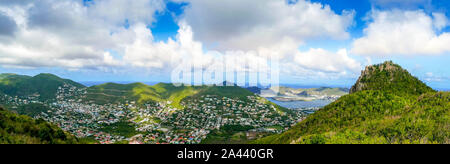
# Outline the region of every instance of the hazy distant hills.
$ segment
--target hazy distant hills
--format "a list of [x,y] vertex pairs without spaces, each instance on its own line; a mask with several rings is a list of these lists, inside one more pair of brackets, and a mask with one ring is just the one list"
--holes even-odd
[[345,88],[335,88],[325,87],[315,88],[299,89],[286,87],[280,86],[282,87],[275,88],[263,89],[259,91],[260,95],[263,97],[269,97],[279,101],[308,101],[320,99],[336,99],[340,97],[349,93],[349,89]]
[[0,74],[0,92],[11,96],[15,96],[24,97],[33,95],[37,97],[42,101],[45,101],[51,99],[55,99],[56,97],[55,95],[59,87],[60,87],[66,84],[80,88],[84,88],[85,86],[71,80],[61,78],[51,74],[40,74],[32,77],[30,76],[11,74]]
[[351,90],[351,94],[342,97],[336,101],[313,114],[286,132],[261,139],[255,143],[278,143],[287,144],[292,143],[309,144],[314,143],[318,144],[333,143],[417,143],[450,143],[450,93],[446,92],[436,92],[403,69],[398,65],[391,62],[384,62],[386,63],[366,67],[361,76]]
[[[297,89],[285,87],[280,87],[280,92],[276,93],[271,89],[262,90],[258,88],[250,88],[244,89],[234,85],[229,85],[223,89],[225,87],[215,86],[182,86],[176,87],[172,84],[160,83],[153,85],[149,85],[142,83],[121,84],[113,83],[108,83],[87,87],[81,84],[68,79],[63,79],[51,74],[41,74],[34,76],[29,76],[13,74],[0,74],[0,94],[4,93],[11,96],[28,97],[28,96],[37,97],[42,101],[53,100],[59,87],[66,85],[87,89],[87,97],[83,98],[84,101],[89,101],[100,104],[113,103],[129,101],[136,101],[138,104],[146,101],[152,101],[156,102],[163,101],[170,101],[174,102],[174,106],[179,107],[179,102],[186,97],[209,92],[217,92],[214,94],[225,95],[231,97],[244,97],[253,94],[250,92],[257,93],[262,93],[261,96],[266,97],[272,97],[277,100],[284,101],[303,101],[333,97],[339,97],[348,93],[348,89],[342,88],[327,88]],[[223,83],[230,84],[228,81]]]

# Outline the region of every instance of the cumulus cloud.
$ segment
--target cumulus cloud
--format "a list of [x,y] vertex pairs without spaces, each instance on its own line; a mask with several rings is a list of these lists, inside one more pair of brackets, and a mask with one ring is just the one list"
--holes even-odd
[[[353,22],[353,12],[345,10],[341,16],[333,12],[328,6],[301,0],[293,4],[289,4],[284,1],[267,0],[249,1],[226,0],[226,1],[192,0],[178,23],[180,27],[177,36],[166,41],[156,41],[148,26],[155,21],[154,14],[165,10],[164,0],[98,0],[85,6],[81,0],[43,0],[38,3],[34,1],[7,1],[0,1],[0,27],[15,24],[11,29],[4,28],[0,29],[0,35],[14,33],[12,37],[0,40],[0,66],[27,68],[56,67],[72,70],[85,69],[95,69],[103,71],[113,71],[118,70],[127,71],[131,68],[158,71],[169,71],[183,63],[192,64],[196,69],[232,67],[228,70],[244,72],[268,72],[270,56],[275,56],[281,60],[282,71],[302,72],[326,74],[345,74],[352,71],[357,72],[359,64],[347,55],[345,50],[335,53],[320,49],[313,49],[302,53],[298,49],[301,44],[309,39],[318,38],[346,39],[350,36],[346,30]],[[440,21],[435,27],[442,26]],[[255,4],[255,8],[247,8]],[[129,26],[125,27],[126,22]]]
[[23,5],[31,3],[34,0],[2,0],[1,2],[0,0],[0,5],[5,6],[21,5]]
[[134,0],[130,1],[122,0],[95,0],[95,2],[90,6],[89,10],[91,15],[98,17],[107,22],[118,24],[123,24],[126,19],[130,24],[139,23],[144,23],[148,24],[154,22],[155,20],[154,16],[155,12],[162,12],[165,7],[165,3],[164,0]]
[[185,10],[183,19],[192,27],[194,34],[194,38],[204,43],[208,43],[208,47],[212,47],[221,50],[254,50],[261,47],[268,47],[290,41],[294,41],[298,44],[312,38],[348,39],[349,35],[346,29],[353,24],[354,11],[344,11],[342,15],[337,14],[331,10],[329,6],[302,0],[290,4],[283,0],[217,0],[213,1],[207,0],[185,0],[191,4]]
[[[294,43],[290,44],[283,44],[277,47],[261,48],[247,51],[243,50],[232,50],[223,52],[217,51],[202,51],[204,45],[200,42],[192,40],[194,34],[191,27],[185,24],[180,24],[181,27],[176,41],[169,40],[168,44],[157,44],[155,50],[159,50],[166,48],[165,54],[172,56],[172,61],[174,65],[182,63],[187,63],[194,66],[203,66],[199,68],[219,67],[220,70],[226,65],[227,69],[226,71],[249,72],[255,73],[260,72],[268,72],[272,70],[270,62],[280,62],[281,73],[294,74],[309,72],[313,74],[319,72],[324,75],[330,74],[349,75],[359,72],[361,68],[361,64],[357,61],[349,56],[346,49],[342,49],[337,52],[332,52],[322,49],[311,49],[305,52],[300,51]],[[129,53],[133,55],[138,53]],[[163,59],[163,57],[158,58]]]
[[349,73],[356,72],[360,71],[361,64],[355,60],[349,57],[346,49],[342,49],[335,53],[322,49],[310,49],[309,51],[303,52],[299,51],[295,57],[295,62],[304,67],[310,69],[323,72],[340,73],[348,72]]
[[436,13],[429,15],[420,10],[414,11],[391,10],[387,11],[373,11],[371,15],[372,22],[364,30],[364,37],[354,40],[351,52],[356,54],[381,56],[396,55],[438,55],[450,51],[450,33],[446,32],[440,32],[443,28],[448,26],[448,21],[444,14]]
[[433,21],[433,25],[435,29],[439,31],[448,26],[449,24],[449,22],[446,16],[444,15],[446,14],[440,13],[432,13],[433,19],[434,19]]
[[[143,22],[150,23],[154,21],[153,14],[164,9],[163,0],[109,1],[100,0],[89,6],[83,5],[83,1],[65,0],[44,0],[39,2],[29,1],[3,1],[0,4],[0,13],[4,13],[7,17],[11,18],[12,22],[17,25],[15,36],[8,39],[0,40],[0,63],[2,66],[15,67],[27,67],[31,68],[42,67],[61,67],[71,69],[80,69],[84,68],[93,69],[104,67],[119,65],[115,58],[106,52],[110,49],[115,50],[122,45],[132,42],[135,38],[130,33],[122,32],[127,30],[123,25],[127,20],[131,22]],[[0,26],[8,25],[2,21]],[[102,7],[111,7],[110,11]]]

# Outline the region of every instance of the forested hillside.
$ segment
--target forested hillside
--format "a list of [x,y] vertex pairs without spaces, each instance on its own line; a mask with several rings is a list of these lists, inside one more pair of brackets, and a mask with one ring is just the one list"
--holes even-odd
[[18,115],[4,109],[0,106],[0,144],[65,144],[88,143],[77,139],[73,136],[65,132],[58,127],[54,125],[48,123],[41,119],[35,120],[30,117],[22,115]]
[[351,90],[352,94],[344,96],[336,101],[313,114],[288,131],[284,133],[267,137],[256,141],[256,143],[272,144],[277,143],[287,144],[291,143],[308,144],[332,144],[336,143],[340,144],[355,143],[386,143],[390,144],[411,143],[450,143],[450,93],[446,92],[436,92],[414,77],[397,65],[390,62],[367,67],[357,82]]
[[80,88],[84,88],[85,86],[71,80],[61,78],[51,74],[40,74],[32,77],[30,76],[11,74],[0,74],[0,93],[6,94],[10,96],[16,96],[23,97],[34,96],[39,98],[39,100],[44,101],[56,98],[56,93],[59,87],[66,85],[64,84],[69,85]]

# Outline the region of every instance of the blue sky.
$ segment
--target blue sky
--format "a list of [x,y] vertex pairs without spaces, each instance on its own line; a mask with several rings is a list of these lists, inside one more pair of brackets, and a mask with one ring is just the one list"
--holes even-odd
[[[450,6],[450,1],[438,0],[431,1],[431,8],[428,1],[423,1],[423,3],[418,3],[411,6],[404,6],[400,3],[394,3],[387,5],[380,5],[372,2],[375,0],[357,0],[359,1],[351,0],[310,0],[313,2],[320,3],[325,5],[329,5],[334,12],[340,13],[344,10],[352,10],[356,11],[355,21],[355,25],[349,29],[353,37],[360,37],[367,22],[365,18],[369,12],[373,9],[386,10],[399,8],[397,9],[414,10],[424,10],[428,12],[438,11],[446,13],[446,15],[450,15],[450,11],[448,9]],[[157,22],[150,26],[156,38],[159,40],[165,41],[169,37],[175,37],[179,28],[176,22],[175,18],[183,13],[183,7],[187,7],[188,3],[167,2],[167,11],[157,15]],[[450,27],[448,27],[445,31],[449,31]],[[344,42],[343,44],[349,44]]]
[[168,2],[166,7],[166,11],[161,13],[156,16],[157,21],[156,22],[149,26],[153,33],[156,40],[159,41],[165,41],[170,37],[174,38],[177,34],[179,27],[176,20],[178,16],[182,14],[183,12],[183,7],[186,7],[187,3],[182,3]]
[[[450,70],[447,65],[450,60],[450,49],[444,45],[450,45],[450,24],[448,20],[450,16],[450,2],[445,0],[413,0],[409,1],[395,0],[322,0],[279,2],[269,0],[219,1],[187,0],[138,0],[131,2],[116,0],[109,1],[101,0],[45,0],[41,2],[25,1],[21,2],[11,1],[0,2],[0,33],[0,72],[9,72],[31,75],[47,72],[78,81],[170,81],[170,71],[180,64],[172,61],[184,61],[180,56],[191,55],[210,60],[212,53],[257,61],[252,55],[260,56],[267,52],[281,55],[281,83],[304,85],[350,86],[359,77],[359,72],[366,65],[392,60],[407,69],[415,76],[435,88],[450,88]],[[19,10],[14,11],[10,10],[12,6]]]

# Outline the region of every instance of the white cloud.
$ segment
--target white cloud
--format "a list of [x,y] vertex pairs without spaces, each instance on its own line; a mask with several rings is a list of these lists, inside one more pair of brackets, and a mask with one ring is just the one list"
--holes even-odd
[[444,14],[435,13],[430,16],[420,10],[416,11],[411,11],[392,10],[388,11],[373,11],[370,18],[373,20],[364,31],[364,35],[362,38],[356,39],[353,43],[352,53],[364,55],[386,56],[391,55],[438,55],[450,51],[450,33],[446,32],[439,32],[443,28],[448,26],[448,21]]
[[[233,67],[232,70],[240,71],[259,72],[265,72],[269,71],[271,57],[278,56],[281,63],[280,67],[282,72],[292,74],[304,72],[320,72],[325,75],[330,74],[350,75],[359,72],[361,68],[361,64],[354,59],[350,57],[345,49],[342,49],[335,53],[322,49],[311,49],[306,52],[299,51],[295,44],[287,42],[277,47],[263,48],[259,48],[255,50],[243,51],[245,50],[238,50],[221,52],[217,51],[209,51],[203,52],[203,43],[193,40],[193,36],[194,34],[191,27],[185,24],[180,24],[181,28],[176,41],[170,41],[166,44],[158,44],[158,49],[168,46],[167,50],[176,50],[176,52],[164,53],[167,54],[174,54],[169,56],[180,57],[175,59],[172,57],[175,65],[183,60],[187,63],[191,63],[199,62],[196,64],[206,66],[213,65],[221,67],[225,64]],[[215,60],[218,56],[220,60]],[[296,65],[295,67],[291,67],[290,65]],[[133,55],[138,53],[129,53]]]
[[[119,49],[121,45],[127,44],[135,39],[134,36],[128,35],[132,32],[122,32],[129,31],[122,26],[127,19],[130,23],[141,22],[150,23],[155,21],[153,17],[154,13],[164,9],[163,0],[140,0],[126,1],[114,0],[110,1],[102,0],[95,1],[93,5],[87,7],[83,5],[82,1],[64,0],[43,0],[38,2],[32,1],[22,1],[21,3],[14,1],[5,1],[0,4],[0,13],[10,19],[17,24],[14,37],[4,38],[0,39],[0,65],[11,67],[27,67],[31,68],[46,67],[59,67],[71,69],[94,68],[113,66],[117,66],[119,62],[110,55],[104,53],[109,49]],[[124,35],[114,35],[119,32]]]
[[143,23],[147,24],[151,23],[155,21],[154,16],[155,12],[162,12],[165,7],[165,2],[162,0],[134,0],[130,1],[124,0],[95,0],[95,1],[89,10],[91,15],[98,17],[105,21],[112,23],[119,24],[123,24],[127,19],[130,24],[139,23]]
[[435,75],[431,72],[427,72],[426,74],[425,72],[425,81],[430,82],[441,82],[443,81],[443,77]]
[[448,19],[446,18],[445,14],[441,13],[432,13],[433,18],[434,18],[433,22],[433,26],[434,26],[436,30],[440,31],[441,30],[449,25]]
[[[299,52],[298,47],[307,39],[323,37],[337,39],[346,39],[350,35],[345,31],[353,22],[353,13],[345,11],[343,15],[336,14],[327,6],[302,0],[295,4],[288,5],[283,1],[266,0],[250,1],[207,1],[193,0],[182,19],[178,23],[180,27],[176,38],[163,42],[156,42],[148,25],[155,21],[154,14],[164,10],[164,0],[135,0],[131,1],[113,0],[98,0],[88,6],[83,6],[82,1],[64,0],[43,0],[38,3],[31,1],[20,3],[13,1],[0,3],[1,20],[13,20],[16,25],[13,37],[0,38],[0,66],[5,67],[34,68],[51,67],[65,68],[69,70],[92,69],[103,71],[130,71],[130,69],[158,71],[160,72],[169,71],[184,62],[191,63],[197,66],[204,66],[223,67],[223,64],[230,63],[235,71],[264,72],[268,69],[267,56],[278,56],[282,61],[281,71],[297,74],[306,73],[311,75],[319,74],[324,77],[328,74],[346,75],[350,72],[359,72],[359,63],[349,57],[344,50],[334,53],[319,49],[312,49],[307,52]],[[125,28],[123,23],[128,20],[129,28]],[[257,5],[253,8],[248,8],[249,5]],[[213,44],[221,45],[209,47]],[[11,29],[6,32],[11,34]]]
[[346,50],[344,49],[339,50],[337,53],[330,52],[326,50],[322,49],[310,49],[309,51],[303,52],[298,52],[295,57],[295,62],[301,66],[305,68],[323,72],[338,73],[351,73],[360,71],[361,67],[361,64],[355,60],[349,57]]
[[192,27],[195,39],[208,44],[208,46],[219,50],[254,50],[263,47],[268,47],[288,41],[292,40],[299,45],[303,42],[309,39],[315,38],[347,39],[349,35],[346,29],[353,24],[354,11],[344,11],[342,15],[337,14],[327,5],[300,0],[294,4],[289,4],[283,0],[213,0],[186,0],[191,4],[186,8],[183,19]]

